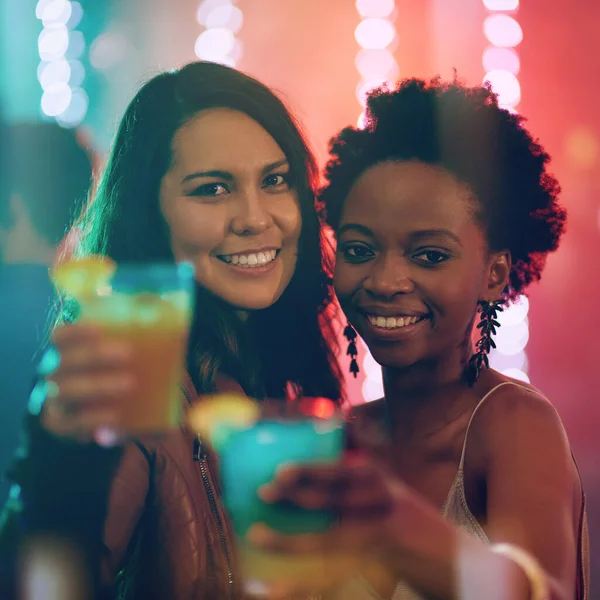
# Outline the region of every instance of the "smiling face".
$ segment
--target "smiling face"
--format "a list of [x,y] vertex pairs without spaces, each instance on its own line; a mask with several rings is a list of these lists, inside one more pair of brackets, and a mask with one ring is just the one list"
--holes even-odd
[[388,367],[406,368],[421,361],[437,360],[451,352],[462,352],[468,339],[478,300],[498,298],[506,285],[510,264],[508,253],[489,253],[484,232],[475,215],[476,201],[468,187],[444,169],[415,161],[403,162],[388,161],[370,167],[355,182],[345,202],[337,234],[338,244],[334,283],[342,308],[365,341],[377,362]]
[[292,278],[296,264],[301,226],[300,210],[296,193],[289,185],[289,165],[283,151],[263,127],[244,113],[224,108],[202,111],[177,131],[172,142],[173,163],[161,181],[160,207],[170,231],[173,254],[177,260],[188,260],[194,264],[197,282],[232,306],[242,311],[266,308],[278,300]]

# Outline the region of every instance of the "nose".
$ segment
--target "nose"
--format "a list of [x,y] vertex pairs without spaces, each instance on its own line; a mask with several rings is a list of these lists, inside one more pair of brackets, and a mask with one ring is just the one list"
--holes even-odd
[[245,236],[258,235],[273,225],[273,217],[269,208],[269,197],[260,190],[246,190],[238,195],[235,205],[235,213],[231,222],[231,229],[236,235]]
[[372,296],[385,299],[391,299],[397,294],[407,294],[413,292],[415,288],[414,283],[411,278],[411,270],[407,260],[403,256],[382,255],[372,264],[373,266],[367,277],[363,283],[363,288]]

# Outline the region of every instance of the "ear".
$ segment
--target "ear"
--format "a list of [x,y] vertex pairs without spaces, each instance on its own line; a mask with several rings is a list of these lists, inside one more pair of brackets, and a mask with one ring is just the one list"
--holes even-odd
[[493,253],[489,256],[487,271],[487,275],[481,299],[489,301],[499,300],[502,294],[509,282],[509,277],[512,265],[512,260],[509,250]]

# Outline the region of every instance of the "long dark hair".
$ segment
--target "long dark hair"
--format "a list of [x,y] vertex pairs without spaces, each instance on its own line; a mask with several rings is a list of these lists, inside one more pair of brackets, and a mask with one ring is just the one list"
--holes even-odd
[[214,63],[196,62],[177,70],[159,74],[142,87],[127,108],[119,126],[106,166],[92,201],[82,216],[80,226],[83,232],[77,251],[78,255],[103,254],[119,262],[141,262],[173,260],[167,226],[159,207],[159,183],[170,165],[172,137],[181,126],[201,111],[212,108],[225,107],[243,112],[260,124],[279,145],[289,161],[291,184],[298,196],[302,218],[297,267],[292,280],[280,299],[272,307],[252,313],[244,324],[221,299],[199,285],[188,353],[188,370],[199,392],[214,392],[216,373],[223,373],[238,381],[247,393],[257,397],[285,395],[290,386],[307,395],[318,395],[340,399],[341,375],[335,356],[336,348],[332,320],[331,259],[325,245],[315,194],[317,171],[314,159],[297,124],[280,99],[262,83],[236,70]]

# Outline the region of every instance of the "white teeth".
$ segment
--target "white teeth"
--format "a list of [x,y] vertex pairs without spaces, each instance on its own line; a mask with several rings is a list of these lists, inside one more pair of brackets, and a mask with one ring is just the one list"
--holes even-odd
[[374,326],[385,329],[393,329],[415,324],[422,318],[420,317],[387,317],[368,315],[369,322]]
[[239,265],[248,268],[253,268],[266,265],[274,260],[277,255],[277,250],[271,250],[267,251],[263,251],[258,253],[225,255],[220,256],[221,259],[230,264]]

